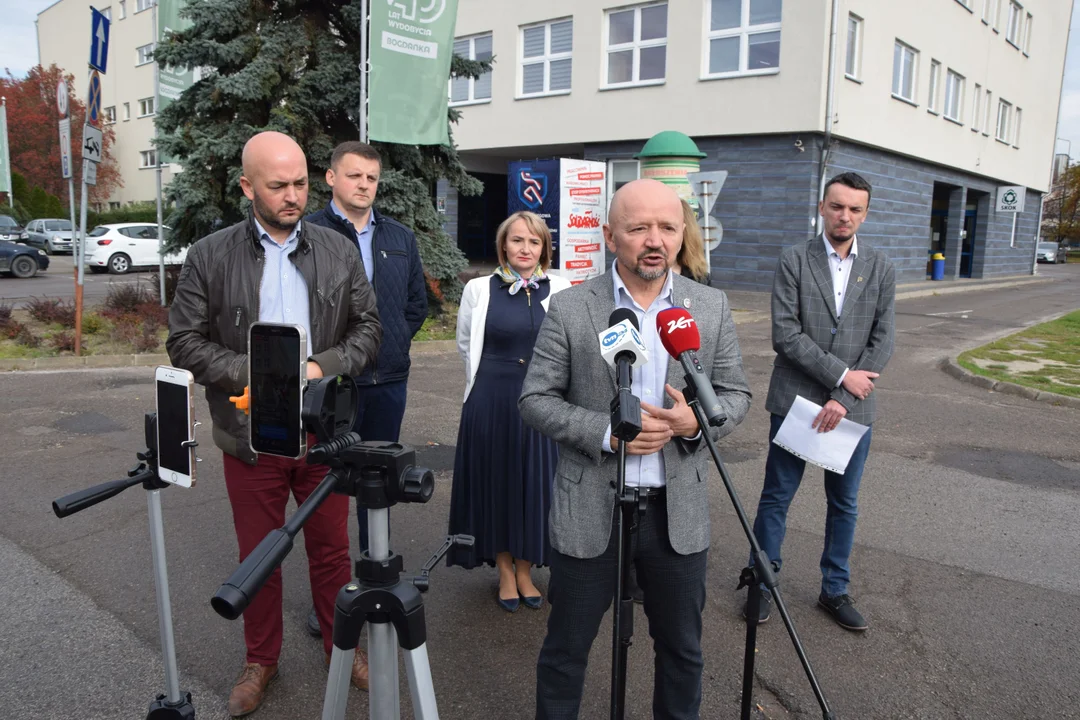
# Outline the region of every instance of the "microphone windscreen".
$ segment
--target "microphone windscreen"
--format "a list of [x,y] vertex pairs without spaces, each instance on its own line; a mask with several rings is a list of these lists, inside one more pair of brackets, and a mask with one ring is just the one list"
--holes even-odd
[[629,322],[636,330],[640,331],[640,325],[636,313],[632,310],[620,307],[614,310],[609,317],[608,327],[612,327],[624,321]]
[[663,346],[672,357],[677,358],[684,352],[691,350],[696,351],[700,348],[700,335],[695,321],[688,311],[680,307],[673,307],[661,311],[657,316],[657,329]]

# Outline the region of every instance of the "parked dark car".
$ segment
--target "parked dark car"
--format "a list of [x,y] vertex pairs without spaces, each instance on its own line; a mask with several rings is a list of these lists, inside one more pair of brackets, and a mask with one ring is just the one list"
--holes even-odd
[[47,269],[50,261],[44,250],[32,248],[5,240],[0,240],[0,273],[7,273],[18,278],[28,278],[33,277],[39,272]]
[[13,217],[6,215],[0,215],[0,240],[10,240],[14,242],[27,239],[28,235],[23,227]]

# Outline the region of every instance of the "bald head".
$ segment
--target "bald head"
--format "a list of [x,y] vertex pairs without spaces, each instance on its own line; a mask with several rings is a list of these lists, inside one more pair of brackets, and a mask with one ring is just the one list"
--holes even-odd
[[300,220],[306,207],[308,191],[306,158],[300,146],[290,137],[280,132],[267,131],[255,135],[245,144],[242,155],[243,175],[240,180],[245,196],[252,201],[256,218],[277,242],[284,242]]
[[679,196],[671,187],[652,179],[639,179],[622,186],[613,196],[609,210],[608,223],[603,227],[607,248],[616,254],[621,277],[627,283],[627,271],[646,283],[662,282],[681,248],[684,225],[682,206]]

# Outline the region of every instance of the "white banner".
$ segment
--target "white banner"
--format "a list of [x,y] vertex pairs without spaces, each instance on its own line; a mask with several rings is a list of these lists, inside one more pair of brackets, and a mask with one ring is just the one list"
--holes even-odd
[[559,240],[560,274],[576,284],[605,271],[603,226],[606,221],[607,202],[606,191],[606,163],[593,161],[561,159],[559,178],[560,201],[559,206]]

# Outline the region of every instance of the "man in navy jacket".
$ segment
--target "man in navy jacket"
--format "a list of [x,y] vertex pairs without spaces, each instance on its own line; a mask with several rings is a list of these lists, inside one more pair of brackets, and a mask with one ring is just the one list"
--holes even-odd
[[[426,282],[415,236],[412,230],[374,209],[381,169],[381,157],[373,146],[357,141],[339,144],[333,152],[326,179],[334,197],[327,207],[306,217],[305,222],[337,230],[356,244],[367,278],[374,288],[383,335],[376,362],[363,374],[355,378],[359,391],[358,411],[354,427],[363,440],[398,441],[406,400],[412,338],[420,329],[427,315]],[[368,549],[367,517],[365,509],[358,509],[361,549]],[[317,636],[319,626],[309,621],[309,630]]]

